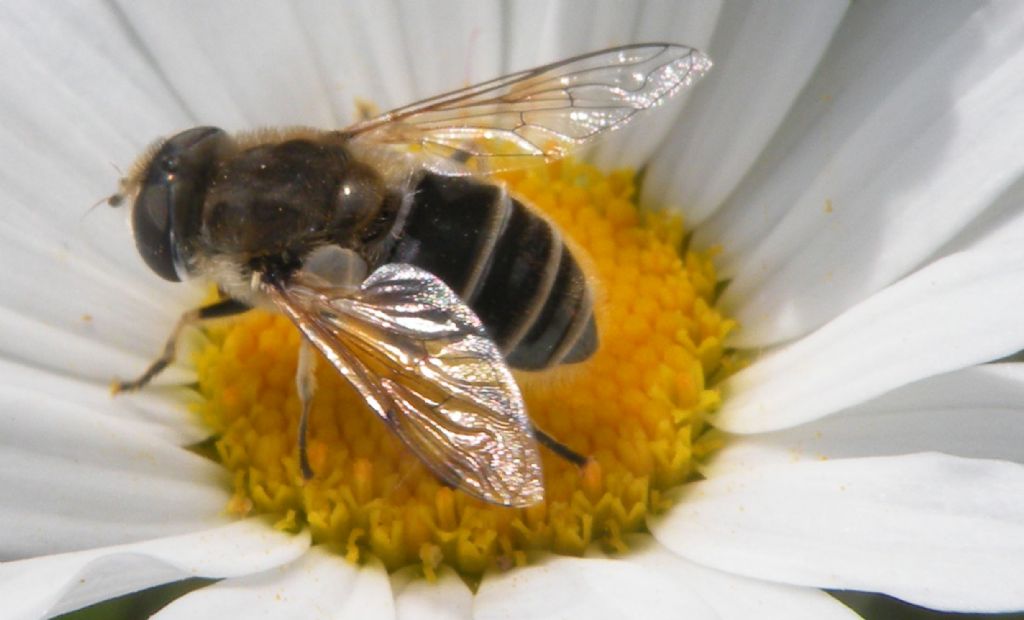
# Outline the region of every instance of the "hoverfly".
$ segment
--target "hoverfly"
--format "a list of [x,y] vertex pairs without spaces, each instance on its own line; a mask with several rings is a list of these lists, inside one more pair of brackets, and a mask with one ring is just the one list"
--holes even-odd
[[639,44],[608,49],[513,74],[406,106],[340,130],[293,129],[232,136],[215,127],[194,127],[169,138],[141,159],[112,200],[134,199],[131,217],[137,249],[153,272],[172,282],[202,276],[217,283],[225,299],[182,315],[160,358],[135,381],[115,384],[115,391],[140,389],[173,360],[178,333],[188,324],[264,306],[286,314],[304,334],[296,377],[302,409],[299,436],[300,466],[305,477],[312,477],[306,454],[306,426],[314,391],[311,346],[320,351],[374,411],[441,481],[488,502],[523,507],[544,499],[538,441],[579,466],[587,460],[532,425],[510,368],[535,370],[587,360],[599,345],[591,289],[577,260],[549,221],[482,174],[552,161],[665,101],[711,68],[709,59],[697,50],[674,44]]

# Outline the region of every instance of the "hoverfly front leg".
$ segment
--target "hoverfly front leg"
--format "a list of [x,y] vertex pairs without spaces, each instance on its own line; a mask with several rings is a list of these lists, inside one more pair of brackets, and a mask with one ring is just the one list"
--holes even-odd
[[167,368],[174,360],[176,355],[177,342],[183,329],[195,323],[206,320],[230,316],[248,311],[250,307],[241,302],[234,299],[228,298],[199,308],[188,311],[182,314],[171,333],[160,356],[135,380],[123,382],[115,380],[110,388],[113,394],[136,391],[144,387],[161,372]]
[[307,340],[303,339],[300,343],[296,375],[296,384],[298,396],[301,404],[301,415],[298,428],[298,449],[300,469],[304,480],[309,480],[313,477],[314,473],[309,463],[307,446],[308,420],[312,399],[316,390],[316,380],[315,376],[316,360],[312,346]]

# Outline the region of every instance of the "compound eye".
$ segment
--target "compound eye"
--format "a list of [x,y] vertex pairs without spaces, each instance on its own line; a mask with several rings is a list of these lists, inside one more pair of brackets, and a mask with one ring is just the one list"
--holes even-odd
[[137,249],[148,266],[161,277],[170,281],[180,281],[176,266],[177,261],[174,248],[174,238],[171,217],[171,197],[173,193],[166,183],[160,184],[146,183],[142,188],[136,200],[132,215],[132,223]]
[[177,172],[179,167],[180,161],[178,155],[168,155],[161,158],[159,162],[160,169],[167,174],[173,174]]
[[147,264],[156,274],[169,281],[179,281],[187,271],[191,243],[197,234],[203,200],[215,163],[227,147],[229,139],[224,131],[211,127],[197,127],[178,134],[165,142],[150,161],[132,211],[132,222],[137,249]]

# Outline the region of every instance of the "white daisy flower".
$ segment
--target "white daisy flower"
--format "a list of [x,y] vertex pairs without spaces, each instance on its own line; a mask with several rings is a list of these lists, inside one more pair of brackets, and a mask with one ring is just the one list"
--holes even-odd
[[[1024,610],[1024,370],[1012,356],[1024,348],[1024,148],[1024,6],[1019,3],[846,2],[752,3],[683,2],[363,3],[104,3],[71,3],[13,2],[0,6],[2,208],[0,294],[0,590],[9,619],[52,616],[137,590],[190,577],[221,580],[176,599],[158,617],[406,617],[850,617],[854,613],[821,589],[873,591],[939,610],[992,612]],[[449,564],[397,560],[388,539],[317,545],[328,526],[293,514],[275,527],[261,517],[236,517],[240,476],[188,449],[210,435],[174,388],[158,388],[112,400],[109,380],[134,376],[150,362],[181,312],[198,304],[205,290],[162,282],[141,262],[118,210],[87,207],[115,189],[118,172],[154,139],[200,123],[235,131],[270,125],[344,126],[358,96],[386,109],[498,75],[593,50],[640,41],[673,41],[707,50],[716,67],[691,94],[601,144],[592,157],[601,166],[644,168],[641,204],[681,208],[695,248],[721,247],[715,260],[725,286],[717,307],[741,324],[729,340],[751,363],[717,388],[723,403],[711,419],[722,448],[701,463],[700,477],[640,516],[649,533],[605,532],[601,541],[630,547],[620,554],[582,540],[583,558],[551,554],[503,572],[489,564],[473,590]],[[196,372],[183,362],[161,377],[163,386],[195,381]],[[420,563],[437,570],[433,582],[419,577]]]

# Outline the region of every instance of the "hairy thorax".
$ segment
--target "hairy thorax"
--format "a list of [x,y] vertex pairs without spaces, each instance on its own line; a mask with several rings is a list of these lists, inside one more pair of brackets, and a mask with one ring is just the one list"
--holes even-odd
[[319,247],[331,245],[357,250],[366,242],[366,233],[385,200],[387,192],[380,178],[372,169],[353,158],[343,140],[320,136],[316,139],[302,137],[283,141],[255,144],[220,162],[211,176],[202,209],[199,242],[201,246],[195,254],[194,271],[210,276],[229,296],[249,302],[254,302],[251,284],[252,273],[271,265],[286,269],[300,265],[309,254]]

